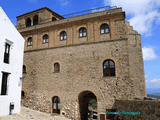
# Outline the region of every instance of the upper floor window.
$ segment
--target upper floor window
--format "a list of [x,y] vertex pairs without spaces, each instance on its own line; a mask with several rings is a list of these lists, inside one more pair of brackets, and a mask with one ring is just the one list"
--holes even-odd
[[31,25],[31,20],[32,19],[28,18],[26,20],[26,27],[32,26]]
[[5,43],[5,47],[4,58],[4,63],[9,63],[10,50],[10,45],[7,43]]
[[23,73],[26,73],[26,67],[27,66],[23,65]]
[[49,37],[46,33],[43,37],[43,43],[48,43],[49,39]]
[[57,19],[54,17],[52,17],[52,21],[56,21]]
[[54,66],[54,72],[60,72],[60,64],[59,63],[55,63]]
[[2,78],[1,91],[1,95],[7,95],[7,88],[8,84],[7,86],[8,82],[8,79],[9,73],[7,73],[3,72],[2,74]]
[[102,24],[100,28],[100,33],[103,34],[109,33],[109,28],[108,24]]
[[87,29],[83,27],[84,28],[80,28],[79,31],[79,37],[86,37],[87,35]]
[[106,59],[103,63],[103,76],[115,76],[115,64],[113,60],[109,59],[107,61]]
[[33,18],[33,25],[37,25],[38,23],[38,15],[35,15]]
[[58,96],[56,96],[52,98],[52,102],[53,108],[52,106],[53,110],[53,113],[57,113],[60,114],[60,100]]
[[33,43],[32,38],[33,37],[29,37],[27,41],[27,46],[32,46]]
[[66,40],[67,38],[67,33],[64,31],[63,30],[60,34],[60,40]]

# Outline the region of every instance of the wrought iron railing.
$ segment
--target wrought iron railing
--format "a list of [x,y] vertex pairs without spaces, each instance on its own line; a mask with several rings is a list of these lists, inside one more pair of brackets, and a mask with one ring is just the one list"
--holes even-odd
[[87,10],[76,12],[68,14],[62,15],[62,16],[66,18],[70,18],[83,15],[89,14],[97,12],[109,10],[117,8],[116,6],[105,6],[103,7],[95,8]]

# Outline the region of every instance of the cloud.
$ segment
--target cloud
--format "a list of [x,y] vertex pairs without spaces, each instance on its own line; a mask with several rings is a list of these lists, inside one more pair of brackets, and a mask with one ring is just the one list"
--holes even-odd
[[69,0],[59,0],[61,6],[65,6],[69,4]]
[[135,28],[139,33],[144,34],[147,36],[153,35],[152,34],[152,24],[155,19],[156,21],[156,19],[159,15],[160,14],[156,12],[158,11],[152,11],[152,12],[145,14],[141,14],[133,17],[129,20],[132,26],[134,26],[134,30]]
[[146,80],[146,84],[147,88],[160,88],[160,78],[156,79],[148,80]]
[[143,59],[146,60],[152,60],[157,58],[157,54],[156,56],[154,49],[151,47],[144,47],[142,48],[143,54]]
[[160,83],[160,79],[154,79],[149,81],[152,83]]
[[159,9],[160,5],[160,0],[104,0],[104,4],[107,5],[122,7],[130,17],[129,19],[130,23],[134,28],[136,30],[140,33],[146,35],[151,35],[152,33],[153,22],[154,23],[160,25],[160,21],[159,23],[160,17],[160,13]]

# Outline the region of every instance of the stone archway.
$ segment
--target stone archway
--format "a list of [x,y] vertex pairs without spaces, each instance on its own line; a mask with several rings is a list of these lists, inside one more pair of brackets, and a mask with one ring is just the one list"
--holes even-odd
[[98,116],[97,109],[97,98],[94,93],[93,93],[89,91],[85,91],[79,94],[79,99],[78,97],[79,101],[80,116],[81,120],[95,120],[99,119],[96,117]]

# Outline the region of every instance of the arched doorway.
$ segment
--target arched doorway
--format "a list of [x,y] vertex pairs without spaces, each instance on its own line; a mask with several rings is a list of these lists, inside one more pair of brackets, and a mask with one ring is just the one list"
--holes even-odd
[[52,99],[52,104],[53,108],[52,106],[52,112],[55,113],[60,114],[60,100],[58,96],[54,96]]
[[93,95],[95,94],[89,91],[85,91],[79,94],[79,100],[80,114],[81,120],[97,120],[97,99],[95,95]]
[[26,20],[26,27],[32,26],[31,25],[31,20],[32,19],[28,18]]
[[33,25],[37,25],[38,23],[38,15],[35,15],[33,18]]

